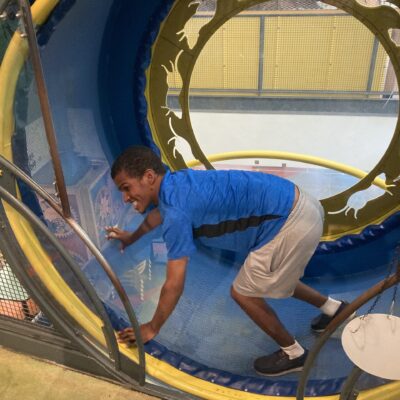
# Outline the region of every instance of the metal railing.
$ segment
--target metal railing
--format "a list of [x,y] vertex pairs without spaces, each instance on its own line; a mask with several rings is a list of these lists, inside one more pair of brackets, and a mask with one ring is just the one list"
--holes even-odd
[[[104,270],[115,288],[121,300],[127,314],[129,320],[137,335],[137,344],[139,352],[139,365],[145,370],[145,357],[143,343],[140,334],[139,324],[129,299],[120,281],[102,254],[79,224],[71,217],[64,217],[61,207],[52,196],[20,169],[0,155],[0,165],[9,171],[16,177],[20,179],[32,189],[50,205],[69,225],[88,248]],[[62,250],[62,255],[70,266],[81,282],[85,282],[85,286],[91,285],[81,271],[78,272],[73,260],[65,254],[65,250]],[[109,337],[107,341],[111,348],[110,349],[115,361],[116,369],[120,369],[120,364],[119,357],[115,350],[116,346],[115,339]],[[0,187],[0,197],[9,199],[13,204],[17,205],[12,195],[6,194],[5,190]],[[33,221],[34,214],[29,209],[25,210],[25,206],[23,210],[30,222]],[[56,239],[47,229],[46,235],[53,244]],[[96,292],[90,288],[91,297],[97,296]],[[61,249],[62,245],[58,243],[56,248]],[[100,315],[105,318],[103,311]],[[104,321],[109,321],[108,316]],[[108,334],[110,331],[106,326]],[[104,311],[104,306],[100,308]]]
[[25,0],[18,0],[22,14],[21,16],[24,23],[27,38],[32,62],[42,114],[44,123],[45,131],[55,174],[56,183],[62,207],[63,215],[66,218],[71,217],[71,211],[63,172],[59,153],[57,148],[57,144],[50,106],[39,53],[36,36],[32,20],[32,17],[29,3]]
[[[138,321],[128,297],[121,283],[111,267],[83,229],[71,216],[71,211],[56,140],[49,102],[32,19],[29,3],[25,0],[17,0],[21,11],[17,15],[24,22],[24,30],[19,33],[22,38],[27,38],[43,117],[45,129],[56,179],[56,183],[60,199],[60,204],[47,192],[36,183],[26,174],[16,166],[0,155],[0,165],[15,177],[22,180],[41,197],[64,219],[83,242],[101,266],[114,286],[121,300],[127,314],[129,321],[135,332],[140,372],[138,381],[142,386],[145,382],[145,354]],[[92,286],[68,253],[62,246],[51,232],[45,227],[31,210],[4,188],[0,186],[0,197],[26,217],[28,221],[40,230],[57,250],[83,286],[85,290],[105,324],[103,331],[109,354],[117,371],[121,369],[121,359],[113,328],[104,307]],[[0,2],[1,11],[3,12],[11,1]]]
[[111,359],[115,361],[115,367],[118,371],[120,368],[120,358],[117,343],[112,325],[103,305],[92,286],[73,259],[72,257],[55,236],[55,235],[50,232],[43,222],[25,205],[0,185],[0,198],[4,200],[21,214],[25,218],[39,230],[61,256],[76,277],[82,285],[89,298],[93,303],[95,309],[105,323],[103,331]]
[[[307,357],[299,382],[296,395],[296,400],[304,400],[305,390],[306,385],[310,372],[319,353],[324,345],[341,324],[345,322],[348,318],[362,306],[372,299],[382,294],[382,293],[400,282],[400,263],[397,259],[397,269],[394,274],[381,281],[363,293],[346,307],[340,314],[331,321],[324,332],[319,338],[310,351]],[[340,400],[349,400],[349,396],[352,395],[354,386],[362,372],[358,367],[355,367],[348,377],[342,389]]]
[[[386,68],[384,74],[378,78],[382,81],[382,90],[373,90],[373,83],[377,78],[377,65],[380,42],[376,36],[371,39],[371,50],[369,54],[365,54],[365,58],[368,58],[369,67],[364,83],[359,90],[323,89],[308,90],[302,89],[292,89],[265,87],[265,44],[267,40],[265,28],[271,20],[278,18],[293,18],[316,17],[332,18],[339,17],[352,19],[352,16],[341,10],[336,10],[314,9],[315,10],[254,11],[246,11],[234,16],[232,20],[239,20],[245,18],[249,18],[259,21],[258,38],[259,43],[257,53],[257,72],[255,76],[255,86],[241,89],[221,87],[191,87],[191,96],[201,96],[205,94],[212,95],[216,93],[231,96],[243,94],[260,97],[265,96],[329,96],[353,96],[358,99],[379,98],[385,100],[399,94],[397,83],[396,79],[390,84],[386,83],[395,75],[390,67]],[[193,17],[193,20],[205,18],[211,19],[215,13],[208,11],[197,12]],[[182,88],[180,87],[169,87],[169,94],[179,94]],[[206,65],[212,65],[213,61],[211,58]],[[392,34],[397,37],[397,33]]]

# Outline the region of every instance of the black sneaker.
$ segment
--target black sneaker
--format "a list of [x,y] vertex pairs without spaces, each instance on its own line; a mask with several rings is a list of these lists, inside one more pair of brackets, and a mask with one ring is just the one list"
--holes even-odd
[[[340,314],[349,303],[345,301],[341,301],[341,304],[336,312],[333,316],[329,316],[325,314],[321,314],[313,319],[311,322],[311,329],[315,332],[321,333],[321,332],[325,331],[326,328],[331,321],[339,314]],[[348,319],[350,319],[354,318],[355,314],[354,312]]]
[[301,356],[294,359],[289,359],[289,356],[281,349],[270,355],[261,357],[255,360],[254,364],[254,368],[258,374],[269,376],[277,376],[285,374],[296,371],[302,371],[308,352],[305,348],[305,353]]

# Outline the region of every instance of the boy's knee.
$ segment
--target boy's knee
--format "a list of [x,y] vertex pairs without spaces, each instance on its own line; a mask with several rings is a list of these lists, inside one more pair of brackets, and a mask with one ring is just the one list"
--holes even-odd
[[232,284],[230,291],[231,296],[235,301],[239,303],[242,296],[242,295],[239,294],[235,289],[233,285]]

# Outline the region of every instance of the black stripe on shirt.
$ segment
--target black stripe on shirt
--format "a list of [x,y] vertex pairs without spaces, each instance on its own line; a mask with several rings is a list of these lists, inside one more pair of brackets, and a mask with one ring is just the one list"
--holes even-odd
[[279,215],[263,215],[261,216],[253,216],[242,218],[236,220],[232,220],[222,221],[217,224],[206,224],[199,227],[193,229],[193,234],[194,238],[205,237],[211,238],[214,237],[221,236],[227,233],[232,233],[238,231],[243,231],[250,227],[256,227],[268,220],[272,220],[277,219],[282,217]]

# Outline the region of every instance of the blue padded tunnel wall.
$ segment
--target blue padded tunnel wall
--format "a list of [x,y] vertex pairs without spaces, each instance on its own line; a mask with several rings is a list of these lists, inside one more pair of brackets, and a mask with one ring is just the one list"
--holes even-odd
[[[136,72],[144,69],[144,63],[148,63],[150,56],[144,57],[143,46],[154,14],[160,15],[157,10],[166,6],[165,2],[157,0],[142,2],[104,0],[100,2],[61,0],[54,13],[59,15],[58,19],[53,17],[39,32],[38,37],[54,120],[60,153],[71,146],[65,142],[71,136],[68,131],[68,116],[65,111],[70,107],[90,109],[93,114],[93,126],[96,130],[103,151],[109,163],[127,146],[137,144],[151,145],[142,128],[138,123],[137,113],[140,108],[146,106],[138,100],[138,93],[143,87],[143,77]],[[95,132],[87,132],[88,137]]]
[[[111,5],[110,12],[105,28],[99,62],[99,93],[104,126],[105,130],[112,135],[108,137],[108,145],[114,156],[129,145],[142,144],[155,148],[149,134],[149,129],[143,117],[148,110],[143,96],[145,85],[145,79],[144,72],[150,61],[150,47],[158,32],[159,25],[170,7],[171,1],[150,0],[145,2],[134,2],[127,0],[116,1]],[[112,137],[115,143],[109,142]]]

